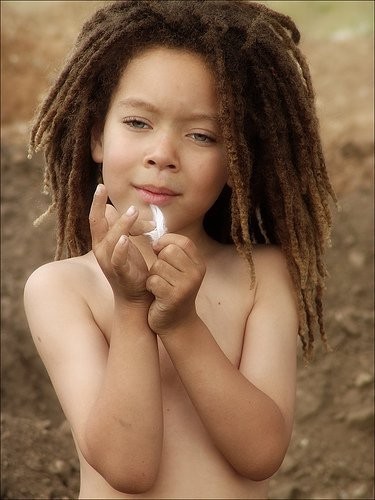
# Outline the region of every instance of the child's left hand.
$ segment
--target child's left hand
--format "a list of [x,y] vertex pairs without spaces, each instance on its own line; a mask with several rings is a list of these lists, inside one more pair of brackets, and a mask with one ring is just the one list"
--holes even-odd
[[167,334],[176,329],[180,326],[195,320],[197,316],[195,305],[195,300],[205,274],[205,265],[194,243],[187,237],[180,235],[168,233],[152,245],[158,257],[149,272],[149,277],[146,283],[146,288],[156,297],[149,310],[148,319],[150,328],[159,335]]

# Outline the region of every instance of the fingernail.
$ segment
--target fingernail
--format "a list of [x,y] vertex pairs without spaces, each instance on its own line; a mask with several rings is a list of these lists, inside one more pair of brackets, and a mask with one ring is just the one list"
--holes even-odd
[[136,210],[137,209],[133,206],[130,206],[126,212],[127,217],[128,216],[131,216],[135,214]]
[[96,189],[95,194],[101,194],[103,192],[104,188],[105,187],[101,184],[99,184]]

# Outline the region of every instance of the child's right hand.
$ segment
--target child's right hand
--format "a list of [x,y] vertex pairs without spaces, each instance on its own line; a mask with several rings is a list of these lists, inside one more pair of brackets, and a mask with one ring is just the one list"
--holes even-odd
[[135,207],[130,207],[126,213],[121,215],[112,205],[106,204],[108,195],[105,186],[100,184],[95,192],[89,215],[90,230],[92,239],[92,249],[100,267],[107,278],[113,290],[115,299],[124,300],[129,303],[149,306],[153,299],[152,294],[146,290],[146,281],[149,274],[146,262],[136,246],[128,239],[129,234],[139,235],[153,228],[152,221],[138,221],[138,212]]

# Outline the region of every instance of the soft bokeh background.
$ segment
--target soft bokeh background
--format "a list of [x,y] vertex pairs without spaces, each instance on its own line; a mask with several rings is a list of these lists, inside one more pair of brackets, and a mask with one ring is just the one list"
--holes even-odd
[[[295,499],[334,499],[373,498],[373,214],[373,2],[295,2],[265,2],[275,9],[292,16],[302,32],[301,46],[309,62],[315,87],[323,141],[330,175],[340,201],[341,211],[335,214],[335,227],[327,261],[331,276],[326,295],[326,325],[334,352],[326,355],[318,347],[315,362],[307,368],[299,363],[296,422],[290,448],[283,465],[271,482],[271,497]],[[29,335],[22,304],[23,285],[32,270],[53,258],[54,240],[52,230],[53,220],[36,229],[31,222],[47,205],[41,193],[42,159],[38,154],[31,161],[26,159],[29,123],[37,104],[57,73],[84,19],[104,2],[41,2],[3,1],[2,6],[2,93],[1,97],[2,149],[2,417],[2,473],[1,498],[76,498],[79,486],[78,465],[69,430],[51,385]]]

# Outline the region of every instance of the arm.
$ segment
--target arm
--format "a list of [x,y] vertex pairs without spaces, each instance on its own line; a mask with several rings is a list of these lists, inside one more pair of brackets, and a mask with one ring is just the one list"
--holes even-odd
[[[187,298],[192,289],[188,282],[194,283],[193,289],[197,290],[197,269],[202,268],[196,251],[190,243],[180,239],[169,245],[170,251],[158,254],[168,265],[161,263],[156,266],[153,282],[150,287],[162,303],[160,309],[165,310],[167,300],[171,303],[169,312],[176,309],[167,323],[167,313],[150,324],[159,334],[202,421],[216,446],[237,472],[254,480],[262,480],[272,475],[280,466],[288,446],[292,427],[295,380],[297,317],[291,282],[283,259],[274,249],[271,261],[266,264],[267,273],[258,272],[266,277],[258,286],[254,307],[247,322],[240,371],[230,363],[203,322],[198,317],[192,300]],[[184,309],[181,318],[176,312],[180,298]],[[160,242],[161,247],[168,248],[168,241],[164,237]],[[187,258],[178,249],[183,248]]]
[[119,217],[113,206],[106,206],[107,194],[106,190],[102,184],[95,194],[90,214],[90,225],[93,251],[98,262],[112,288],[114,296],[114,313],[107,367],[101,391],[93,407],[88,420],[85,434],[87,447],[93,466],[107,477],[111,478],[111,483],[118,490],[135,493],[149,490],[156,478],[161,454],[163,434],[163,423],[159,360],[156,337],[149,327],[147,321],[147,315],[152,298],[145,285],[148,274],[148,268],[140,252],[125,235],[129,235],[137,219],[137,211],[129,212]]
[[98,396],[92,407],[87,419],[84,436],[89,463],[117,490],[128,493],[141,493],[150,489],[156,478],[158,471],[162,445],[163,431],[163,424],[158,353],[155,335],[150,330],[145,319],[146,312],[139,308],[133,309],[116,304],[114,314],[107,364]]
[[129,493],[139,493],[149,490],[157,476],[162,446],[163,426],[158,351],[155,336],[150,330],[145,319],[147,312],[139,308],[133,309],[116,304],[107,363],[100,390],[87,419],[84,436],[88,458],[92,466],[117,490]]
[[[129,244],[115,248],[120,234],[127,234],[137,215],[119,218],[109,230],[104,219],[106,195],[94,199],[91,221],[94,247],[101,265],[114,291],[114,315],[109,348],[86,303],[77,292],[77,287],[67,285],[88,278],[78,274],[72,263],[55,263],[42,267],[31,276],[25,288],[25,307],[32,334],[78,444],[85,458],[115,489],[130,493],[139,493],[150,488],[156,477],[161,453],[163,428],[159,364],[156,337],[147,324],[147,314],[150,298],[144,288],[136,286],[145,270],[136,249]],[[110,263],[105,255],[112,255]]]

